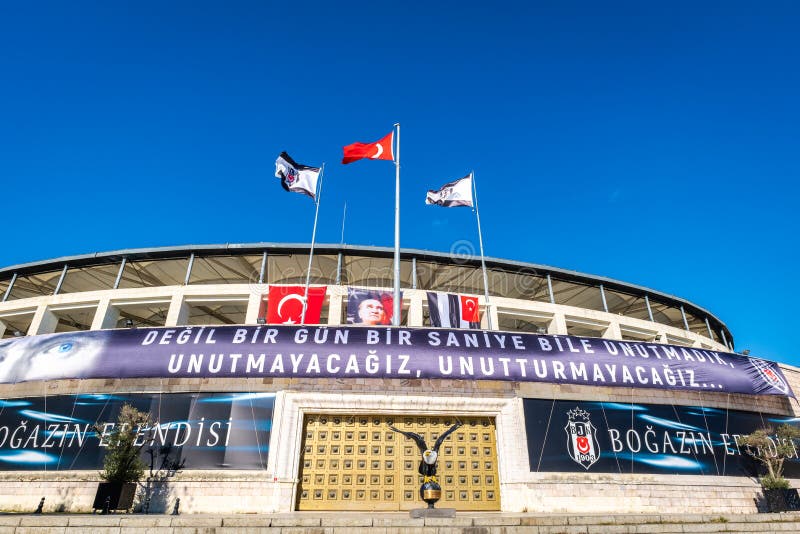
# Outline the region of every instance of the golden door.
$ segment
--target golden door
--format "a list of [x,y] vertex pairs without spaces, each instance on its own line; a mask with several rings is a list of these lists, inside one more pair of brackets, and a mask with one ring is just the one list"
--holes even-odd
[[[432,447],[438,437],[455,423],[455,418],[450,416],[325,415],[313,414],[305,416],[301,460],[297,510],[368,510],[394,511],[425,507],[418,494],[422,479],[417,470],[421,455],[415,441],[390,430],[389,423],[402,430],[414,432],[423,436],[428,446]],[[435,506],[460,510],[489,511],[500,510],[495,427],[493,419],[485,417],[460,417],[463,426],[449,436],[439,448],[438,480],[442,488],[442,498]]]

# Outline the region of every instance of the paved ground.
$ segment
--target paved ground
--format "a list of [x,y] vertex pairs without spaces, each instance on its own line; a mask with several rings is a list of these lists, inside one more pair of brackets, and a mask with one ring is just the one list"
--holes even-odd
[[0,514],[0,534],[44,533],[139,534],[217,534],[266,531],[273,534],[327,534],[368,532],[372,534],[529,534],[615,534],[739,532],[743,533],[766,532],[800,532],[800,513],[768,514],[726,514],[722,515],[650,514],[588,515],[489,513],[460,513],[454,518],[435,518],[413,519],[406,513],[305,513],[264,515],[254,514],[222,515],[150,515],[128,514],[95,515],[85,514]]
[[328,513],[298,512],[293,514],[183,515],[178,516],[126,514],[96,515],[84,514],[0,514],[0,534],[48,533],[147,534],[217,534],[267,531],[272,534],[324,534],[355,533],[384,534],[547,534],[682,533],[729,532],[753,533],[758,532],[800,532],[800,513],[764,514],[684,515],[668,514],[568,515],[558,514],[460,513],[454,518],[427,518],[413,519],[406,513]]

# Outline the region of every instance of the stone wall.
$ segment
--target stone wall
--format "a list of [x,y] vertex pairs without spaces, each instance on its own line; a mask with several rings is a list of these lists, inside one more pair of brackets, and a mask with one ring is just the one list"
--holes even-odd
[[[162,489],[164,498],[159,498],[158,491],[151,503],[151,513],[171,512],[176,499],[180,497],[180,512],[185,513],[267,513],[276,511],[273,503],[280,492],[281,485],[291,487],[291,481],[278,481],[262,471],[185,471],[169,480]],[[35,510],[41,498],[45,497],[44,512],[90,512],[98,485],[99,479],[95,471],[72,471],[37,473],[15,471],[11,472],[0,472],[0,510],[15,512],[31,512]],[[140,487],[137,496],[143,496],[143,487]]]
[[[702,406],[800,416],[797,400],[773,396],[751,396],[720,393],[690,392],[491,381],[368,379],[265,379],[155,379],[36,382],[0,386],[0,398],[86,393],[162,392],[269,391],[277,393],[268,467],[267,471],[184,471],[169,481],[169,492],[160,507],[170,509],[176,498],[180,498],[182,512],[246,513],[287,512],[294,508],[303,413],[330,411],[341,413],[406,413],[481,414],[496,418],[502,510],[512,512],[581,512],[742,513],[755,511],[759,489],[756,481],[745,477],[687,476],[577,473],[537,473],[530,470],[522,406],[522,398],[585,400]],[[7,511],[32,511],[44,495],[46,511],[89,511],[99,479],[96,472],[0,472],[0,509]],[[800,369],[783,365],[784,372],[794,391],[800,391]]]
[[514,484],[508,493],[510,502],[504,503],[504,507],[517,512],[586,513],[714,513],[748,513],[757,511],[756,500],[760,493],[758,485],[747,478],[731,477],[674,475],[674,476],[600,474],[582,473],[580,477],[561,473],[532,473],[527,482]]

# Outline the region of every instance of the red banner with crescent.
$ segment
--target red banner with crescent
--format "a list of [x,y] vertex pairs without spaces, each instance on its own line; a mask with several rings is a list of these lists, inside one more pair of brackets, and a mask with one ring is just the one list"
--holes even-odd
[[[302,320],[304,286],[277,286],[269,285],[266,321],[269,324],[300,324]],[[326,286],[308,288],[308,304],[305,317],[305,324],[320,324],[321,311],[327,288]]]
[[479,302],[478,297],[461,295],[459,296],[461,303],[461,320],[472,323],[480,323]]
[[393,150],[393,132],[376,142],[370,143],[362,143],[358,142],[343,147],[343,158],[342,163],[347,164],[362,159],[387,160],[394,161]]

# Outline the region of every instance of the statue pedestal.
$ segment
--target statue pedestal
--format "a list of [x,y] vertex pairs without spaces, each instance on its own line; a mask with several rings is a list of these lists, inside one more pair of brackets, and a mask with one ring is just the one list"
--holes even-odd
[[454,518],[456,515],[456,509],[452,508],[423,508],[419,509],[412,509],[409,513],[411,518]]

